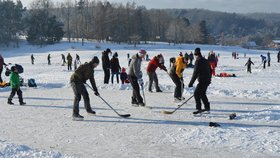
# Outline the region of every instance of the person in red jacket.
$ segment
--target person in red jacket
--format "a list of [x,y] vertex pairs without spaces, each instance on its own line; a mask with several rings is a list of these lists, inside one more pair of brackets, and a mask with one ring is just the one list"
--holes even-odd
[[161,69],[167,72],[167,70],[165,66],[164,65],[164,59],[162,55],[163,54],[158,54],[157,56],[153,57],[152,61],[151,59],[147,67],[147,73],[149,77],[149,92],[152,92],[152,85],[154,81],[155,83],[156,92],[162,92],[162,91],[159,87],[158,82],[158,78],[156,73],[156,69],[159,67]]

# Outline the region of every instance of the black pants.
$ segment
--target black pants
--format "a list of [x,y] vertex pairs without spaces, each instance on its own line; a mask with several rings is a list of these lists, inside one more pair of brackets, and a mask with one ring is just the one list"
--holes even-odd
[[251,66],[247,66],[247,72],[251,73]]
[[171,79],[172,79],[175,84],[175,88],[174,95],[175,98],[181,98],[182,96],[182,89],[183,91],[182,87],[184,87],[183,83],[183,79],[182,82],[179,77],[178,77],[176,73],[172,74],[170,74]]
[[118,84],[119,82],[119,72],[115,72],[113,73],[112,71],[111,82],[113,84],[114,75],[116,75],[117,81]]
[[206,109],[210,110],[210,104],[206,95],[206,92],[209,85],[207,84],[201,84],[199,83],[196,88],[194,93],[194,97],[196,102],[196,108],[197,110],[201,110],[201,99],[203,103],[205,108]]
[[68,70],[72,70],[72,64],[68,64]]
[[267,68],[266,67],[266,61],[264,61],[263,64],[263,69]]
[[89,94],[88,93],[86,88],[82,82],[71,82],[71,84],[74,94],[74,98],[73,111],[73,115],[75,115],[79,114],[79,103],[81,99],[81,96],[83,96],[84,102],[84,104],[86,111],[92,111],[90,104]]
[[156,72],[147,72],[147,73],[149,77],[149,91],[153,90],[152,89],[152,85],[154,81],[155,82],[155,86],[156,90],[160,90],[158,82],[158,78]]
[[2,73],[3,69],[0,69],[0,82],[3,82],[2,77]]
[[270,60],[268,60],[268,67],[270,67]]
[[133,89],[132,98],[132,99],[136,99],[138,103],[143,103],[143,99],[140,94],[140,88],[138,82],[137,77],[132,76],[128,75],[128,78],[131,84]]
[[22,92],[20,88],[12,88],[12,90],[8,99],[8,101],[12,101],[12,100],[16,93],[17,93],[19,100],[20,103],[24,103],[23,102]]
[[110,69],[103,69],[104,73],[104,84],[108,84],[109,83],[110,75]]

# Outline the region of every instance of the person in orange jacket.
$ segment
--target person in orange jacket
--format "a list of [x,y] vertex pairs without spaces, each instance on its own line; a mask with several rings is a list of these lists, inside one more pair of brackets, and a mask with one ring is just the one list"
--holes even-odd
[[182,93],[183,89],[182,88],[184,87],[183,80],[183,72],[187,65],[188,61],[187,55],[183,57],[183,54],[180,52],[179,56],[176,59],[175,63],[171,68],[169,74],[171,78],[175,84],[176,85],[174,93],[174,99],[180,101],[185,99],[182,97]]

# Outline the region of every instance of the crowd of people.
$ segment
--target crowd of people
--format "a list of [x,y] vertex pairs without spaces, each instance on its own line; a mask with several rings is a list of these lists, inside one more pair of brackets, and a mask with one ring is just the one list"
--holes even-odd
[[[109,48],[102,52],[102,67],[104,74],[104,84],[109,84],[110,77],[111,75],[111,83],[114,84],[114,79],[116,76],[116,81],[119,85],[119,77],[122,84],[131,84],[132,90],[131,102],[133,106],[146,106],[145,101],[141,95],[140,90],[144,90],[144,85],[143,74],[141,69],[142,61],[144,60],[148,62],[146,72],[149,79],[148,86],[148,91],[152,93],[155,92],[159,93],[162,92],[159,85],[159,80],[156,72],[157,68],[166,72],[167,75],[171,78],[175,85],[174,92],[174,97],[175,101],[181,101],[185,99],[183,96],[183,91],[185,86],[184,83],[183,73],[186,68],[194,68],[192,76],[188,85],[188,87],[193,87],[195,80],[199,80],[194,92],[194,96],[196,104],[196,110],[192,114],[198,114],[206,111],[210,111],[210,103],[206,95],[207,88],[211,83],[212,76],[225,77],[236,77],[235,74],[230,74],[223,72],[216,74],[215,68],[218,66],[218,55],[216,55],[214,51],[210,51],[207,58],[202,56],[200,48],[196,48],[194,52],[189,54],[180,52],[178,56],[170,58],[170,69],[168,71],[164,64],[165,62],[163,54],[156,54],[152,59],[147,58],[147,52],[143,48],[133,55],[127,54],[129,62],[127,73],[125,67],[121,67],[118,57],[118,53],[116,51],[112,56],[112,52]],[[74,62],[74,72],[71,77],[70,80],[74,95],[73,114],[73,118],[78,119],[84,119],[79,113],[79,103],[82,97],[83,97],[85,109],[90,114],[95,114],[91,107],[89,95],[85,86],[86,81],[89,80],[96,96],[100,95],[97,88],[94,76],[94,69],[101,63],[96,55],[91,61],[81,64],[79,55],[76,54],[76,58]],[[16,93],[17,93],[20,105],[26,104],[23,100],[22,93],[20,86],[20,80],[18,68],[19,67],[13,66],[11,67],[10,80],[11,92],[7,103],[13,105],[12,100]],[[73,59],[70,53],[68,53],[66,59],[63,53],[61,54],[63,67],[66,63],[68,71],[72,71],[72,67]],[[261,55],[262,64],[264,69],[267,61],[270,67],[270,54],[268,51],[267,56]],[[2,82],[1,74],[3,70],[3,66],[6,66],[4,59],[0,54],[0,82]],[[254,64],[249,57],[245,65],[247,68],[247,72],[251,73],[251,66]],[[51,55],[49,53],[47,58],[49,66],[51,63]],[[33,54],[31,56],[31,64],[34,64],[35,58]],[[280,62],[280,50],[277,55],[277,62]],[[204,104],[204,108],[202,108],[202,103]],[[155,90],[152,89],[154,84]],[[233,55],[237,55],[236,51]],[[110,59],[109,55],[113,57]]]

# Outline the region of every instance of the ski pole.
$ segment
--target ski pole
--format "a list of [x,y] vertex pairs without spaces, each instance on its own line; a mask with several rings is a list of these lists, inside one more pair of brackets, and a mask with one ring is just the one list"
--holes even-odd
[[[122,117],[126,118],[132,116],[130,114],[126,114],[122,115],[117,112],[108,102],[99,95],[98,96],[105,104],[106,102],[106,106],[107,104],[115,113],[121,117]],[[86,84],[90,89],[94,91],[94,89],[86,83]]]
[[195,96],[193,95],[185,101],[175,109],[172,111],[161,111],[161,113],[166,114],[172,114],[179,109],[185,104],[193,97]]

